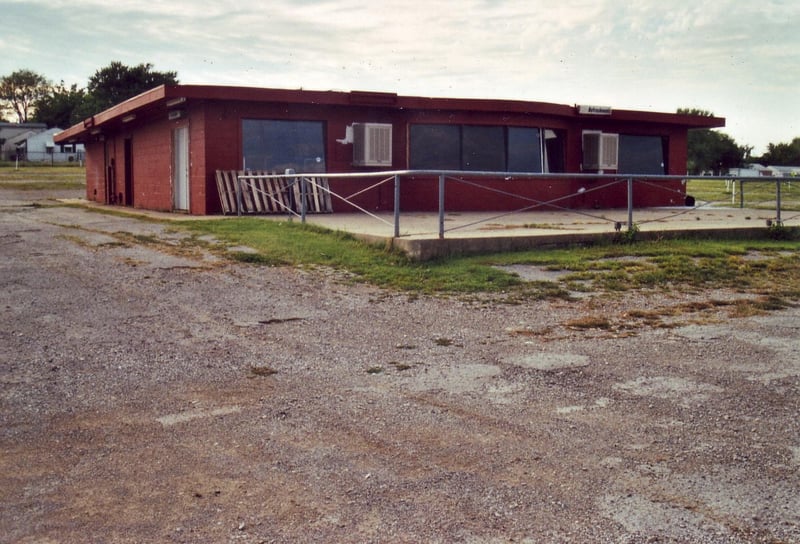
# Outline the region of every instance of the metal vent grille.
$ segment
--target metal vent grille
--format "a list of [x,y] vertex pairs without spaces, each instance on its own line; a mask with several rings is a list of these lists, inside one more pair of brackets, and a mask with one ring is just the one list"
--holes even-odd
[[583,170],[616,170],[618,166],[619,135],[592,131],[583,132]]
[[353,128],[353,164],[359,166],[392,166],[392,125],[377,123],[354,123]]

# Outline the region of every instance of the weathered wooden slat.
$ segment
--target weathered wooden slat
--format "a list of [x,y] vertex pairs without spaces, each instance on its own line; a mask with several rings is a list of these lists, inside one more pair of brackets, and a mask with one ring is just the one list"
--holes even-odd
[[[295,210],[298,214],[302,212],[303,198],[302,189],[303,187],[302,178],[298,177],[293,184],[292,189],[294,197]],[[306,194],[306,212],[310,212],[308,205],[308,199]]]
[[270,201],[268,197],[268,192],[264,178],[256,180],[255,179],[258,192],[257,207],[260,206],[260,210],[263,210],[265,214],[270,211]]
[[272,179],[260,179],[259,188],[263,191],[262,196],[264,207],[266,213],[275,213],[276,204],[274,200],[275,196],[272,187]]
[[[251,214],[255,212],[255,206],[253,200],[253,194],[251,180],[247,180],[247,182],[239,184],[239,186],[242,192],[242,201],[243,213]],[[248,175],[252,174],[252,172],[240,172],[240,175]]]
[[218,188],[220,195],[220,199],[224,213],[237,213],[238,209],[237,205],[235,187],[235,173],[230,171],[217,171]]
[[225,177],[226,189],[228,193],[229,197],[231,201],[231,209],[233,213],[239,213],[237,195],[236,171],[227,171]]
[[328,178],[324,178],[323,181],[324,192],[325,202],[325,208],[327,213],[332,213],[333,211],[332,199],[330,189]]
[[217,169],[216,173],[216,181],[220,203],[224,215],[230,214],[231,208],[227,191],[224,180],[225,172]]
[[332,204],[330,196],[328,178],[317,177],[319,178],[312,178],[315,192],[316,211],[319,213],[332,213]]
[[254,208],[254,213],[260,214],[264,212],[263,205],[263,192],[260,186],[260,182],[264,180],[261,179],[252,179],[248,180],[249,187],[250,185],[253,200]]
[[271,197],[275,200],[271,201],[272,211],[276,213],[286,213],[289,205],[285,189],[285,180],[281,179],[271,178],[266,181],[268,181]]
[[310,191],[310,195],[313,203],[312,205],[314,212],[319,213],[322,211],[321,192],[320,187],[318,183],[318,178],[310,178],[308,184]]

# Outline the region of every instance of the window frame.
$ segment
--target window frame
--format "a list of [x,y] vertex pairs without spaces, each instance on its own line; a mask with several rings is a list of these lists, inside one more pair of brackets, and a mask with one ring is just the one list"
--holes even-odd
[[[619,133],[618,164],[617,172],[625,174],[656,175],[666,175],[668,168],[668,146],[669,137],[662,135],[654,134]],[[638,165],[642,165],[652,158],[642,158],[643,154],[641,148],[637,150],[638,160],[632,163],[629,159],[630,155],[630,144],[632,139],[636,139],[640,142],[647,140],[650,144],[651,149],[645,151],[650,153],[657,152],[660,156],[661,162],[659,168],[639,168]],[[629,164],[633,164],[633,172]]]
[[[560,173],[565,171],[564,143],[566,138],[563,130],[542,127],[509,125],[426,123],[409,123],[408,128],[408,152],[407,163],[410,170],[442,170],[503,172]],[[493,130],[496,134],[499,129],[503,133],[496,141],[502,140],[502,159],[497,154],[499,146],[494,144],[494,157],[479,158],[477,168],[469,168],[474,156],[469,153],[482,148],[475,144],[480,142],[480,133],[487,134]],[[520,151],[520,146],[513,143],[523,135],[524,131],[535,131],[536,137],[530,149],[535,150],[531,163],[537,168],[533,170],[518,170],[512,167],[512,163],[519,164],[527,161],[516,156]],[[502,168],[492,168],[486,167],[493,162],[498,165],[502,162]],[[548,139],[557,139],[556,145],[548,146]],[[436,132],[442,135],[449,133],[446,138],[435,138]],[[468,140],[465,146],[465,132]]]

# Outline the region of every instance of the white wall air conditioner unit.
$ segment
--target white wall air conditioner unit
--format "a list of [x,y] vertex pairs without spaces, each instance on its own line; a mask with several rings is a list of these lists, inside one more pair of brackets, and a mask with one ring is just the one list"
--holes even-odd
[[583,131],[583,170],[618,170],[619,134],[603,133],[599,131]]
[[353,123],[353,165],[360,166],[392,166],[392,125],[379,123]]

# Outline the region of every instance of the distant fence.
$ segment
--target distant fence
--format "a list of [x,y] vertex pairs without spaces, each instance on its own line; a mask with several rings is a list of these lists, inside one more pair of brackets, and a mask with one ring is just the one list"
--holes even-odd
[[[331,212],[334,202],[340,201],[348,207],[393,227],[394,237],[399,237],[402,214],[401,185],[415,183],[421,178],[438,180],[437,208],[439,238],[444,238],[446,232],[475,224],[445,228],[446,191],[457,191],[464,187],[477,188],[517,200],[519,207],[483,218],[479,222],[486,222],[517,213],[546,210],[586,216],[611,223],[615,230],[634,229],[635,195],[640,191],[664,190],[675,193],[675,201],[686,205],[662,206],[664,213],[657,221],[684,214],[702,207],[721,206],[753,207],[774,210],[774,216],[767,222],[781,226],[786,219],[784,211],[800,210],[800,182],[791,178],[708,176],[697,178],[686,176],[603,174],[558,174],[424,170],[404,170],[364,173],[319,173],[309,174],[288,172],[283,174],[242,171],[217,171],[217,182],[224,214],[239,214],[281,213],[305,219],[308,213]],[[490,185],[487,180],[549,180],[600,181],[599,185],[586,183],[574,192],[543,200],[509,192]],[[615,221],[590,208],[568,207],[570,199],[597,191],[623,191],[627,202],[627,221]],[[393,219],[391,223],[357,203],[358,197],[387,185],[392,187],[393,195]],[[363,181],[363,187],[350,194],[338,194],[330,189],[329,180],[342,179]],[[680,182],[680,189],[675,189],[676,182]]]
[[84,161],[85,157],[85,153],[81,151],[71,152],[65,152],[55,151],[51,152],[45,151],[22,151],[16,154],[13,153],[9,155],[8,160],[12,162],[51,163],[51,164],[60,163],[80,163]]

